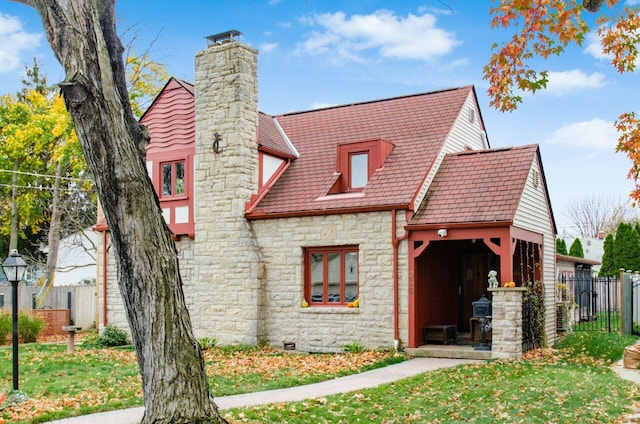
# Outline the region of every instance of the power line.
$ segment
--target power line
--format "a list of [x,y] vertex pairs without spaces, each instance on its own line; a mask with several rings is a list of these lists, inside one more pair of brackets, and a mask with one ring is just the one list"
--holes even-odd
[[[39,185],[41,186],[35,186],[27,185],[29,186],[21,185],[14,186],[19,189],[29,189],[43,191],[55,191],[55,187],[50,187]],[[74,191],[83,192],[91,192],[91,189],[86,189],[78,187],[74,187],[69,189],[62,188],[58,189],[62,191],[67,191],[70,193]],[[8,187],[10,188],[15,187],[11,184],[0,184],[0,187]]]
[[[15,173],[20,175],[24,175],[37,177],[48,178],[57,178],[57,176],[53,175],[41,174],[26,172],[17,171],[11,170],[0,169],[0,172],[5,173],[9,173],[13,174]],[[61,176],[60,179],[68,180],[73,181],[83,181],[81,182],[87,181],[87,179],[70,177],[65,177]]]

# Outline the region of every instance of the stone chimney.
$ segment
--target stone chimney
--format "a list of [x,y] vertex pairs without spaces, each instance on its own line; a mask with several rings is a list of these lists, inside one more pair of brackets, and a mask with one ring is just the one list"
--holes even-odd
[[258,119],[257,50],[239,42],[240,33],[234,30],[208,37],[211,44],[195,56],[195,128],[196,132],[194,206],[195,230],[193,272],[194,276],[193,313],[196,337],[211,337],[223,344],[237,343],[256,344],[262,334],[260,325],[261,303],[261,287],[264,265],[249,221],[245,220],[245,205],[258,190],[258,152],[257,137]]

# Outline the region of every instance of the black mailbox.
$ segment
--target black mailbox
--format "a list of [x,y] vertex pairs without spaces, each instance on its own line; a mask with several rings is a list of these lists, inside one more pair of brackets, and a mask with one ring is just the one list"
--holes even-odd
[[472,302],[472,312],[474,318],[486,318],[492,316],[492,311],[491,302],[487,299],[485,294],[481,294],[483,295],[476,301]]

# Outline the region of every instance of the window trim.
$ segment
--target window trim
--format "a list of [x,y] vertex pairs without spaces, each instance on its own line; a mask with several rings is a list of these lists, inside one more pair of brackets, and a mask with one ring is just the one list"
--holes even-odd
[[[347,307],[348,303],[354,300],[346,300],[346,278],[345,274],[346,268],[346,262],[345,258],[347,253],[355,253],[357,259],[356,298],[359,298],[359,288],[360,262],[359,247],[356,245],[344,245],[340,246],[330,246],[308,247],[304,248],[304,296],[310,306],[329,307]],[[329,292],[328,275],[328,262],[326,259],[329,253],[339,253],[340,263],[340,302],[329,302],[328,296]],[[311,295],[312,291],[311,267],[312,259],[312,255],[323,254],[323,301],[314,301]]]
[[[189,191],[188,192],[189,186],[188,175],[190,175],[188,169],[188,157],[163,161],[158,161],[159,176],[158,189],[158,193],[160,200],[174,200],[187,199]],[[183,164],[183,193],[179,194],[164,194],[164,175],[163,170],[165,165],[171,165],[171,184],[172,192],[175,193],[177,180],[176,177],[176,164],[181,163]]]
[[[394,147],[394,143],[378,138],[372,139],[337,143],[337,157],[336,170],[339,177],[329,191],[328,194],[346,193],[355,192],[363,192],[371,180],[375,171],[383,167],[384,162]],[[351,156],[360,154],[367,154],[367,180],[364,186],[360,187],[351,187],[352,172],[351,167]]]

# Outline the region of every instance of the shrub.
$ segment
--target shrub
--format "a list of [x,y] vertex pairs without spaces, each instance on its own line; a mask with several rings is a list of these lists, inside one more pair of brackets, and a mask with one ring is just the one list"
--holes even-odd
[[100,345],[105,347],[122,346],[127,344],[127,334],[122,330],[116,327],[111,325],[107,325],[104,329],[102,333],[99,337],[99,341]]
[[31,343],[36,342],[38,337],[46,327],[46,322],[38,317],[32,316],[27,313],[19,313],[18,320],[18,334],[21,339],[23,343]]
[[12,331],[12,326],[11,317],[10,313],[0,312],[0,344],[4,344],[8,339],[9,335]]
[[217,340],[214,338],[209,338],[205,337],[205,338],[200,339],[199,344],[200,342],[201,349],[204,351],[215,348],[217,344]]
[[354,343],[347,344],[343,346],[343,350],[346,352],[355,353],[361,353],[365,350],[363,346],[357,342],[352,342]]

